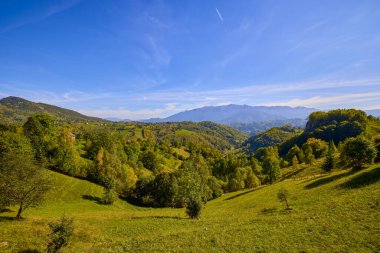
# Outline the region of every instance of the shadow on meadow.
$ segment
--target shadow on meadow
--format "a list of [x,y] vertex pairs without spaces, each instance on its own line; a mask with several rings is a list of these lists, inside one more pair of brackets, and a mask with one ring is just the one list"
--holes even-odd
[[172,219],[177,220],[188,219],[190,218],[185,218],[177,216],[139,216],[137,217],[131,217],[131,219]]
[[86,200],[90,200],[93,201],[98,204],[103,204],[102,199],[99,197],[94,196],[90,195],[82,195],[82,198]]
[[[0,222],[3,222],[16,220],[15,217],[3,216],[0,217]],[[0,209],[0,213],[13,213],[16,211],[13,211],[7,208],[3,208],[5,209]]]
[[283,175],[283,177],[279,180],[281,181],[285,181],[283,180],[290,179],[292,177],[297,175],[303,172],[304,170],[305,172],[306,167],[299,169],[295,171],[289,172],[287,174]]
[[262,189],[264,186],[260,186],[260,187],[255,188],[251,190],[238,194],[225,199],[223,200],[225,201],[229,200],[245,195],[258,190]]
[[16,221],[16,218],[14,217],[5,216],[1,216],[0,218],[0,222],[15,221]]
[[347,188],[358,188],[366,186],[377,182],[380,181],[380,166],[366,172],[364,172],[352,178],[346,182],[340,185],[340,187]]
[[311,183],[305,186],[305,189],[310,189],[321,186],[322,185],[327,184],[342,178],[345,177],[349,176],[357,172],[358,171],[351,170],[347,171],[347,172],[331,176],[326,177],[326,176]]
[[33,249],[25,249],[27,250],[21,250],[17,252],[19,253],[42,253],[40,251]]

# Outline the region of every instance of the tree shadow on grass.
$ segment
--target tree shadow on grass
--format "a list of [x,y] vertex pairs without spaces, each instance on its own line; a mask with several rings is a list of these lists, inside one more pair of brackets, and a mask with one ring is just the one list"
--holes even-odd
[[13,210],[6,208],[2,208],[4,209],[0,209],[0,213],[2,213],[9,212],[7,213],[15,212]]
[[364,172],[352,178],[346,182],[340,185],[340,187],[345,188],[358,188],[366,186],[377,182],[380,181],[380,166],[366,172]]
[[263,186],[259,187],[258,187],[248,191],[232,196],[228,198],[224,199],[224,201],[230,200],[241,196],[245,195],[254,191],[256,191],[263,188]]
[[15,221],[16,221],[16,218],[15,217],[1,216],[0,218],[0,222]]
[[277,212],[278,210],[278,208],[277,207],[273,207],[271,208],[264,208],[259,212],[262,214],[273,214]]
[[303,168],[302,168],[295,171],[290,172],[283,176],[280,180],[281,181],[283,181],[292,177],[293,176],[297,175],[304,171],[306,168],[307,167]]
[[311,177],[313,178],[306,179],[306,180],[299,183],[296,184],[298,185],[303,184],[308,182],[313,181],[317,179],[318,179],[328,176],[328,174],[323,174],[319,175],[315,175]]
[[351,170],[349,170],[349,171],[335,175],[326,177],[324,177],[313,182],[305,186],[306,189],[310,189],[321,186],[322,185],[327,184],[342,178],[353,174],[357,171]]
[[103,202],[101,198],[99,197],[94,196],[90,195],[82,195],[82,198],[86,200],[90,200],[93,201],[98,204],[103,204]]
[[133,217],[130,219],[174,219],[176,220],[187,219],[189,218],[185,218],[177,216],[140,216],[138,217]]
[[21,250],[17,252],[19,253],[41,253],[41,252],[35,249],[25,249],[27,250]]

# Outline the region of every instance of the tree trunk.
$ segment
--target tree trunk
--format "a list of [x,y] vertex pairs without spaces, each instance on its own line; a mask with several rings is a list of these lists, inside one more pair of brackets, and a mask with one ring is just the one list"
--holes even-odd
[[21,220],[22,218],[21,214],[23,210],[23,204],[21,201],[20,206],[18,210],[18,214],[17,212],[16,218],[17,220]]
[[289,207],[289,206],[286,198],[285,196],[285,200],[287,207],[288,209]]

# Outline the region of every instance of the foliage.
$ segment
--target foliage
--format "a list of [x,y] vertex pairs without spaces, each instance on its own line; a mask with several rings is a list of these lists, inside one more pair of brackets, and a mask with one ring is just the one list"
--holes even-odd
[[[328,142],[332,140],[336,143],[343,141],[348,138],[357,136],[364,132],[367,128],[369,120],[364,111],[352,109],[338,109],[325,112],[314,112],[310,115],[304,132],[284,142],[280,146],[280,155],[282,156],[286,155],[291,148],[295,145],[302,146],[308,139],[313,138],[319,139]],[[315,153],[314,154],[316,159],[323,155]],[[327,151],[327,144],[326,149]]]
[[280,188],[280,190],[278,192],[277,196],[280,202],[285,202],[287,207],[288,209],[289,207],[288,200],[287,200],[289,196],[289,194],[288,190],[287,190],[284,188]]
[[302,146],[302,149],[306,151],[309,147],[310,149],[311,147],[312,153],[316,159],[323,157],[326,153],[328,149],[328,144],[327,142],[320,139],[313,138],[309,138]]
[[304,154],[305,152],[305,163],[307,164],[311,164],[315,161],[315,157],[313,153],[313,151],[311,147],[312,146],[307,146],[309,147],[306,147]]
[[112,205],[115,201],[117,198],[117,194],[115,191],[115,182],[113,178],[107,177],[109,178],[105,178],[103,183],[104,185],[104,190],[102,200],[101,202],[106,205]]
[[44,176],[41,172],[42,169],[37,167],[29,157],[19,154],[11,154],[7,153],[0,157],[0,190],[1,194],[0,196],[1,202],[10,205],[18,205],[19,207],[16,217],[18,220],[22,219],[22,213],[29,208],[39,206],[42,202],[47,192],[51,187],[50,180]]
[[301,132],[301,130],[290,126],[284,126],[280,127],[274,127],[261,133],[260,133],[249,138],[243,145],[247,150],[249,152],[254,152],[258,149],[264,147],[274,146],[283,142],[291,138],[297,134]]
[[334,141],[330,141],[328,150],[326,155],[326,159],[322,167],[325,170],[323,171],[329,172],[334,169],[336,168],[335,152],[336,150],[335,146],[333,142]]
[[188,203],[186,205],[186,212],[189,217],[193,219],[197,219],[200,218],[201,212],[204,204],[203,203],[201,199],[197,198],[195,199],[190,199]]
[[342,150],[341,156],[343,161],[349,164],[355,169],[360,169],[366,164],[372,164],[377,154],[377,150],[376,149],[371,141],[362,137],[355,138],[351,138],[347,139],[344,143],[343,152]]
[[36,160],[42,162],[46,160],[46,159],[50,157],[50,153],[54,147],[56,135],[55,119],[50,116],[46,114],[40,114],[29,117],[23,126],[24,133],[29,139],[33,147],[35,152],[35,156]]
[[53,253],[58,252],[61,248],[66,246],[69,242],[70,241],[73,234],[74,228],[73,223],[73,219],[66,216],[62,216],[59,222],[54,223],[50,223],[49,226],[51,231],[49,234],[49,241],[47,247],[47,252],[49,253]]
[[36,114],[48,114],[56,118],[67,121],[72,122],[105,122],[105,120],[93,117],[86,116],[79,113],[71,110],[65,109],[55,106],[41,103],[35,103],[21,98],[10,96],[12,97],[7,97],[0,100],[0,121],[5,123],[10,124],[17,122],[26,122],[27,118],[32,116]]
[[33,157],[34,156],[34,152],[32,147],[28,138],[27,138],[23,135],[14,132],[8,131],[3,131],[5,132],[0,132],[0,155],[3,155],[7,153],[15,153],[24,155],[29,157]]
[[174,174],[168,173],[159,173],[161,174],[157,175],[152,183],[152,196],[154,199],[157,206],[174,206],[175,204],[175,199],[178,194],[178,183],[176,178]]
[[293,156],[292,161],[292,166],[293,170],[297,170],[299,165],[299,160],[298,162],[297,156]]
[[269,183],[271,184],[278,180],[280,176],[280,166],[278,158],[277,158],[273,156],[266,157],[262,165],[264,174],[266,175]]

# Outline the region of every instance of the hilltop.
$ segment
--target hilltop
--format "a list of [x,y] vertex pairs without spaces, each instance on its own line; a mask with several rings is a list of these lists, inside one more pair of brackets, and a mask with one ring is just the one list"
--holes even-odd
[[282,127],[274,127],[269,129],[249,138],[248,140],[243,143],[243,146],[250,152],[256,152],[257,149],[264,147],[275,146],[282,143],[287,140],[301,133],[302,131],[301,129],[292,127],[290,126],[284,126]]
[[71,122],[101,122],[106,120],[98,118],[87,116],[84,115],[72,110],[62,108],[57,106],[41,103],[37,103],[23,99],[18,97],[10,96],[0,100],[0,122],[8,124],[16,122],[25,122],[27,118],[31,116],[36,114],[45,113],[57,118],[60,119]]

